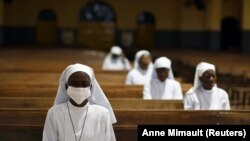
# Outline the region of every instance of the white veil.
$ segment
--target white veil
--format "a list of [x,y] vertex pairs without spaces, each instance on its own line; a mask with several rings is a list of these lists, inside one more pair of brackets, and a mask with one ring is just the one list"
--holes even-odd
[[70,75],[75,72],[80,71],[87,73],[90,76],[91,80],[92,87],[91,90],[91,95],[88,99],[88,100],[90,103],[100,105],[106,107],[109,111],[111,119],[111,123],[116,123],[117,121],[115,115],[111,106],[108,100],[98,83],[96,79],[95,80],[94,72],[92,68],[88,66],[80,64],[76,63],[78,64],[69,65],[62,73],[60,78],[59,85],[56,97],[54,102],[54,106],[55,105],[62,103],[67,102],[70,98],[67,93],[65,86]]
[[174,80],[174,77],[171,65],[172,64],[171,60],[166,57],[160,57],[156,59],[154,63],[154,69],[152,75],[152,79],[157,78],[156,69],[159,68],[168,68],[169,70],[168,79],[170,79]]

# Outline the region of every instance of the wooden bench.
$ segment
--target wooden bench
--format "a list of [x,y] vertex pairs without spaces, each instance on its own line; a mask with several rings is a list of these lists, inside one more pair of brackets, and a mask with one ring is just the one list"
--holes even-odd
[[232,105],[232,108],[237,109],[242,109],[249,110],[250,108],[250,88],[248,87],[232,87],[230,90],[229,96],[231,105]]
[[[56,95],[57,90],[57,86],[55,86],[52,88],[47,88],[47,85],[46,87],[38,85],[39,86],[32,86],[34,85],[28,86],[24,85],[16,85],[18,86],[12,85],[14,86],[8,87],[0,88],[0,97],[42,97],[47,98],[49,97],[54,98]],[[116,86],[112,85],[108,85],[106,86],[102,86],[102,88],[105,94],[108,98],[142,98],[142,94],[143,88],[142,86],[128,85],[118,85]]]
[[[53,84],[49,85],[37,84],[29,84],[24,83],[20,84],[4,84],[0,85],[0,97],[55,97],[56,95],[57,90],[58,86]],[[112,98],[142,98],[143,88],[143,86],[133,85],[106,85],[102,84],[101,86],[103,90],[107,97]],[[181,85],[183,93],[184,94],[188,91],[191,86],[192,88],[192,84],[190,84],[182,83]]]
[[[246,124],[250,124],[250,111],[232,111],[234,110],[228,111],[209,111],[189,110],[191,111],[185,110],[155,110],[141,109],[137,110],[127,109],[121,109],[117,110],[115,109],[114,111],[117,118],[117,125],[127,125],[150,124],[179,124],[179,125],[183,124],[187,125],[198,124],[238,124],[242,125]],[[43,125],[44,123],[47,112],[48,109],[29,109],[25,108],[21,109],[20,108],[16,109],[10,108],[0,108],[0,124],[2,125],[6,124],[27,125]]]
[[[4,124],[6,125],[0,125],[0,140],[3,141],[40,141],[42,140],[43,126],[44,125],[8,125]],[[117,141],[137,141],[137,128],[136,126],[126,125],[114,125],[114,129],[116,138]]]
[[0,53],[0,62],[1,66],[0,71],[11,72],[9,71],[16,72],[62,72],[64,68],[71,64],[76,63],[80,63],[88,65],[94,68],[95,69],[101,69],[102,64],[104,58],[107,53],[99,51],[95,51],[83,49],[76,49],[78,48],[70,49],[71,48],[65,49],[62,48],[58,49],[53,48],[47,49],[35,48],[29,49],[21,48],[23,49],[15,48],[14,50],[8,49],[2,49]]
[[[1,80],[0,84],[20,84],[24,83],[29,84],[43,84],[45,85],[54,84],[54,85],[59,83],[59,81],[61,73],[55,73],[49,72],[51,73],[39,72],[1,72],[0,76]],[[95,74],[97,81],[101,84],[124,84],[128,71],[106,71],[98,70],[100,71],[96,71]]]
[[[118,122],[114,126],[115,131],[117,139],[123,141],[128,140],[137,141],[137,125],[149,124],[154,125],[156,124],[169,125],[222,125],[226,124],[231,125],[250,125],[250,111],[195,111],[173,110],[121,110],[114,110]],[[30,140],[34,141],[41,140],[43,127],[45,119],[47,113],[47,109],[0,109],[0,140],[4,140],[13,141],[18,139],[20,141],[24,141]]]
[[[113,109],[183,109],[183,101],[181,100],[148,100],[128,98],[118,98],[114,99],[110,98],[109,101],[111,104]],[[20,97],[0,97],[0,108],[49,108],[53,105],[54,101],[54,98],[40,98]]]
[[[58,73],[54,73],[50,72],[49,73],[41,72],[1,72],[0,75],[1,80],[0,84],[7,84],[5,85],[12,84],[22,84],[24,83],[28,85],[29,84],[33,84],[54,85],[58,85],[60,76],[62,74]],[[110,71],[98,70],[94,72],[97,80],[100,85],[102,84],[109,85],[125,84],[126,76],[127,78],[128,71]],[[180,82],[182,81],[181,78],[176,78],[176,80]]]
[[[190,75],[194,76],[194,74],[195,68],[198,63],[202,61],[213,63],[216,67],[216,71],[218,75],[217,74],[220,83],[224,84],[235,85],[245,85],[244,83],[245,79],[247,79],[250,77],[247,77],[247,72],[250,72],[250,67],[248,61],[250,59],[249,55],[245,54],[233,54],[209,52],[195,51],[181,51],[177,52],[173,50],[173,51],[164,52],[163,50],[162,52],[156,51],[158,55],[163,53],[174,60],[177,60],[178,64],[178,69],[176,70],[184,70],[182,69],[188,70],[184,72],[179,72],[185,82],[191,82],[190,79]],[[185,69],[186,68],[193,68],[191,69]],[[248,85],[250,84],[248,80]],[[185,80],[189,80],[190,81],[185,81]]]

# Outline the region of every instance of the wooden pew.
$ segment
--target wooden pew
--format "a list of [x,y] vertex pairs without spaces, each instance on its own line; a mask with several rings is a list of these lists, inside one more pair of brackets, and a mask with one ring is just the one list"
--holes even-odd
[[[21,85],[16,86],[14,85],[9,85],[9,87],[0,88],[0,97],[42,97],[47,98],[49,97],[54,98],[56,95],[57,90],[57,86],[55,86],[52,88],[47,88],[47,86],[32,86],[34,85],[28,86],[24,85],[23,86]],[[102,88],[105,94],[108,98],[142,98],[142,94],[143,88],[142,86],[128,85],[115,85],[117,86],[112,85],[108,85],[104,86],[103,84]]]
[[47,49],[36,48],[28,49],[23,48],[21,49],[17,48],[13,50],[9,49],[2,49],[0,53],[0,62],[1,66],[0,71],[3,72],[38,72],[62,72],[64,68],[71,64],[76,63],[80,63],[88,65],[94,68],[95,69],[100,69],[102,65],[103,61],[104,58],[106,54],[105,52],[88,50],[84,49],[80,49],[80,50],[76,48],[72,49],[73,48],[63,49],[64,48],[57,49],[53,48]]
[[[183,101],[181,100],[150,100],[136,99],[128,98],[130,99],[124,98],[117,99],[119,98],[114,99],[110,98],[109,101],[111,104],[113,109],[183,109]],[[0,108],[49,108],[53,105],[54,99],[55,98],[31,98],[25,97],[27,98],[15,97],[1,97],[0,100]]]
[[229,96],[230,100],[230,102],[232,106],[233,109],[244,109],[249,110],[250,108],[250,88],[248,87],[232,87],[230,90]]
[[[208,113],[205,111],[193,111],[185,111],[181,112],[177,111],[168,111],[172,113],[165,114],[161,111],[158,113],[145,111],[133,111],[129,110],[125,111],[119,110],[121,111],[115,111],[118,118],[118,123],[115,127],[115,131],[118,137],[118,141],[125,140],[136,140],[136,125],[140,123],[148,124],[217,124],[249,124],[249,112],[241,111],[212,111]],[[82,60],[80,62],[95,66],[100,68],[100,64],[98,61],[94,63],[90,61],[86,63],[85,60],[90,58],[84,58],[76,57],[72,59],[71,56],[78,56],[83,55],[75,53],[70,52],[69,54],[75,54],[73,55],[65,55],[65,54],[55,57],[52,56],[56,53],[51,53],[47,51],[42,52],[38,52],[34,56],[34,52],[28,53],[25,51],[27,54],[24,53],[25,57],[33,54],[33,56],[23,60],[17,61],[24,57],[21,56],[17,59],[11,61],[9,60],[3,60],[0,62],[1,64],[5,62],[5,67],[1,66],[0,71],[11,71],[16,72],[20,71],[37,72],[48,72],[46,71],[58,72],[60,73],[67,65],[77,61]],[[5,112],[0,109],[0,122],[5,121],[4,124],[0,124],[0,140],[6,140],[11,141],[10,136],[14,141],[19,140],[32,141],[41,140],[42,129],[43,127],[43,122],[35,121],[36,125],[30,124],[24,124],[29,118],[29,113],[24,113],[12,111]],[[216,63],[220,58],[225,58],[222,64],[228,61],[230,63],[236,58],[234,57],[231,59],[227,57],[223,56],[218,59],[215,55],[207,55],[201,54],[196,59],[195,65],[200,59],[208,59],[211,63],[215,62],[215,61],[211,61],[211,57],[216,58]],[[46,83],[37,82],[33,83],[26,82],[28,90],[36,84],[42,86],[51,87],[55,88],[52,90],[56,91],[58,81],[60,77],[57,77],[56,81],[50,81],[54,84],[47,86],[48,79],[44,81]],[[184,56],[182,60],[188,60],[187,58],[193,59],[199,53],[185,57],[186,52],[183,54],[181,51],[176,53],[172,53],[172,56],[179,57]],[[11,79],[10,83],[5,83],[5,85],[0,85],[5,88],[9,86],[13,82]],[[34,58],[43,58],[38,60],[31,61],[26,64],[27,60],[30,60]],[[18,124],[10,124],[9,119],[10,121],[15,120],[16,118]],[[104,80],[108,83],[110,79],[105,79],[101,78],[100,80],[97,78],[99,82]],[[31,121],[37,117],[36,115],[37,113],[39,119],[39,112],[37,112],[34,117],[30,117]],[[223,70],[221,69],[220,73],[228,72],[228,69]],[[7,57],[11,58],[8,53],[5,53]],[[4,56],[4,52],[0,52],[1,54],[0,56]],[[11,56],[18,56],[19,52]],[[7,116],[7,121],[2,119]],[[58,60],[64,59],[62,58],[67,58],[60,62]],[[134,120],[133,122],[124,120],[130,120]],[[222,56],[221,54],[217,54],[217,56]],[[45,58],[50,58],[46,60],[42,60]],[[65,61],[65,60],[73,59],[70,61]],[[250,60],[248,59],[240,59],[243,60]],[[54,59],[58,61],[51,61]],[[114,81],[109,83],[113,84]],[[0,77],[2,82],[2,75],[1,77]],[[31,80],[29,79],[25,80],[24,81]],[[20,87],[17,84],[16,87]],[[55,92],[53,92],[53,93],[55,97]],[[24,91],[25,93],[30,92]],[[46,112],[47,109],[43,111]],[[18,117],[21,119],[17,119]]]
[[[84,64],[89,66],[95,69],[101,69],[101,63],[95,59],[93,59],[90,61],[85,61],[88,59],[83,59],[68,61],[70,60],[49,60],[43,59],[37,60],[39,59],[30,58],[30,60],[14,60],[12,61],[0,60],[0,62],[2,65],[1,69],[0,67],[0,72],[41,72],[46,72],[61,73],[68,65],[78,63]],[[31,60],[33,61],[30,61]]]
[[[0,62],[1,66],[0,71],[5,72],[61,72],[64,68],[70,64],[78,62],[92,66],[95,70],[100,69],[104,58],[107,52],[94,51],[86,50],[64,49],[50,49],[50,51],[43,49],[36,48],[36,50],[30,49],[24,49],[22,50],[18,49],[12,50],[6,49],[0,52]],[[250,67],[247,60],[249,60],[249,56],[241,54],[233,54],[208,52],[194,51],[170,51],[158,50],[153,52],[158,55],[164,54],[168,56],[174,60],[178,60],[190,66],[195,67],[201,60],[213,63],[216,65],[217,70],[218,74],[227,74],[239,76],[245,76],[246,72],[250,72]]]
[[[0,84],[6,84],[4,85],[13,84],[21,85],[24,83],[28,85],[45,85],[43,86],[50,85],[58,85],[61,73],[55,73],[49,72],[51,73],[39,72],[1,72],[0,75],[1,80]],[[127,78],[128,71],[110,71],[98,70],[94,72],[97,80],[100,85],[102,84],[109,85],[115,85],[119,84],[120,85],[125,84],[126,76]],[[176,78],[176,80],[180,82],[182,81],[181,78]]]
[[[51,84],[55,85],[59,83],[59,81],[61,73],[53,73],[51,72],[47,73],[43,72],[1,72],[0,75],[1,80],[0,84],[23,84],[21,83],[30,84],[36,84],[51,85]],[[95,73],[96,78],[99,83],[102,84],[124,84],[128,71],[109,71],[97,70]]]
[[[3,141],[40,141],[42,140],[43,126],[44,125],[8,125],[4,124],[6,125],[0,125],[0,140]],[[136,135],[137,130],[136,126],[126,125],[117,125],[119,126],[114,125],[114,129],[116,138],[117,141],[137,141],[137,133]]]
[[[114,110],[118,122],[114,126],[115,131],[117,140],[122,141],[128,140],[135,141],[137,140],[137,125],[149,124],[178,125],[222,125],[226,124],[231,125],[250,125],[250,111],[201,111],[167,110]],[[43,127],[47,111],[47,109],[0,109],[0,140],[4,140],[13,141],[18,139],[20,141],[24,141],[30,140],[34,141],[41,140]]]
[[[127,125],[150,124],[177,124],[182,125],[182,124],[186,125],[199,124],[233,124],[245,125],[250,124],[250,111],[232,111],[234,110],[228,111],[212,110],[208,111],[192,110],[160,110],[136,109],[138,110],[128,109],[115,109],[114,111],[118,121],[116,125]],[[14,124],[19,125],[17,124],[30,125],[43,125],[44,123],[47,112],[48,109],[25,109],[0,108],[0,125],[9,124]]]
[[[223,84],[234,85],[242,86],[246,84],[246,79],[250,78],[248,77],[247,76],[247,72],[250,72],[250,67],[248,61],[246,61],[250,59],[249,55],[245,54],[234,54],[222,53],[195,51],[189,50],[191,51],[180,51],[176,52],[175,50],[171,51],[168,50],[168,52],[161,51],[161,52],[157,51],[157,53],[161,54],[163,53],[174,60],[177,60],[178,64],[178,66],[177,70],[183,70],[183,69],[187,70],[189,72],[179,72],[182,76],[183,80],[189,80],[190,74],[194,74],[195,68],[198,63],[202,61],[210,62],[211,63],[215,64],[219,82]],[[248,86],[250,84],[248,80],[247,82]],[[192,69],[184,69],[187,68],[191,67]],[[187,75],[186,77],[184,73],[188,74]],[[192,82],[190,81],[183,81],[186,82]]]
[[[10,84],[6,85],[2,84],[4,85],[0,85],[0,97],[55,97],[56,95],[58,85],[50,85],[46,86],[38,84]],[[102,88],[107,97],[112,98],[142,98],[143,88],[143,86],[131,85],[101,85]],[[181,86],[184,94],[187,92],[192,85],[190,84],[182,83]]]

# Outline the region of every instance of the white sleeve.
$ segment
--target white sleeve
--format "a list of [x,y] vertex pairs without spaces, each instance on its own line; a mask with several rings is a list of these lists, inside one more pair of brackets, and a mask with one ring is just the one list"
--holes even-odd
[[53,110],[49,109],[45,122],[43,133],[42,141],[56,141],[60,140],[58,138],[58,134],[56,125],[55,121],[53,117],[54,117],[53,114],[54,116]]
[[184,97],[184,109],[187,110],[194,110],[195,109],[193,105],[192,97],[190,95],[186,94]]
[[103,63],[102,68],[104,70],[108,69],[109,67],[109,59],[108,61],[109,57],[107,56],[106,56]]
[[176,85],[174,92],[174,96],[176,100],[177,99],[182,100],[183,99],[183,95],[181,87],[179,82],[177,82]]
[[131,69],[131,65],[128,59],[126,57],[125,59],[125,68],[126,70],[130,70]]
[[148,81],[148,82],[144,84],[143,93],[143,99],[152,99],[151,91],[150,87],[151,87],[150,83],[151,84],[150,82],[152,81]]
[[225,95],[225,102],[223,104],[224,110],[231,110],[230,105],[230,103],[229,98],[227,92]]
[[132,75],[131,70],[127,75],[125,82],[126,85],[132,85]]
[[105,141],[116,141],[116,139],[112,123],[111,124],[111,120],[109,112],[108,111],[105,115],[106,121],[105,134],[106,138]]

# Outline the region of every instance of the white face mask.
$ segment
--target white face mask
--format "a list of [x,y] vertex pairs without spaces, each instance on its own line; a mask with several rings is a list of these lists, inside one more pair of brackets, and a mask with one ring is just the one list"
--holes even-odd
[[91,94],[90,87],[82,88],[78,88],[70,86],[69,86],[67,90],[67,94],[69,95],[71,99],[75,101],[77,104],[81,104],[84,100],[91,96]]

